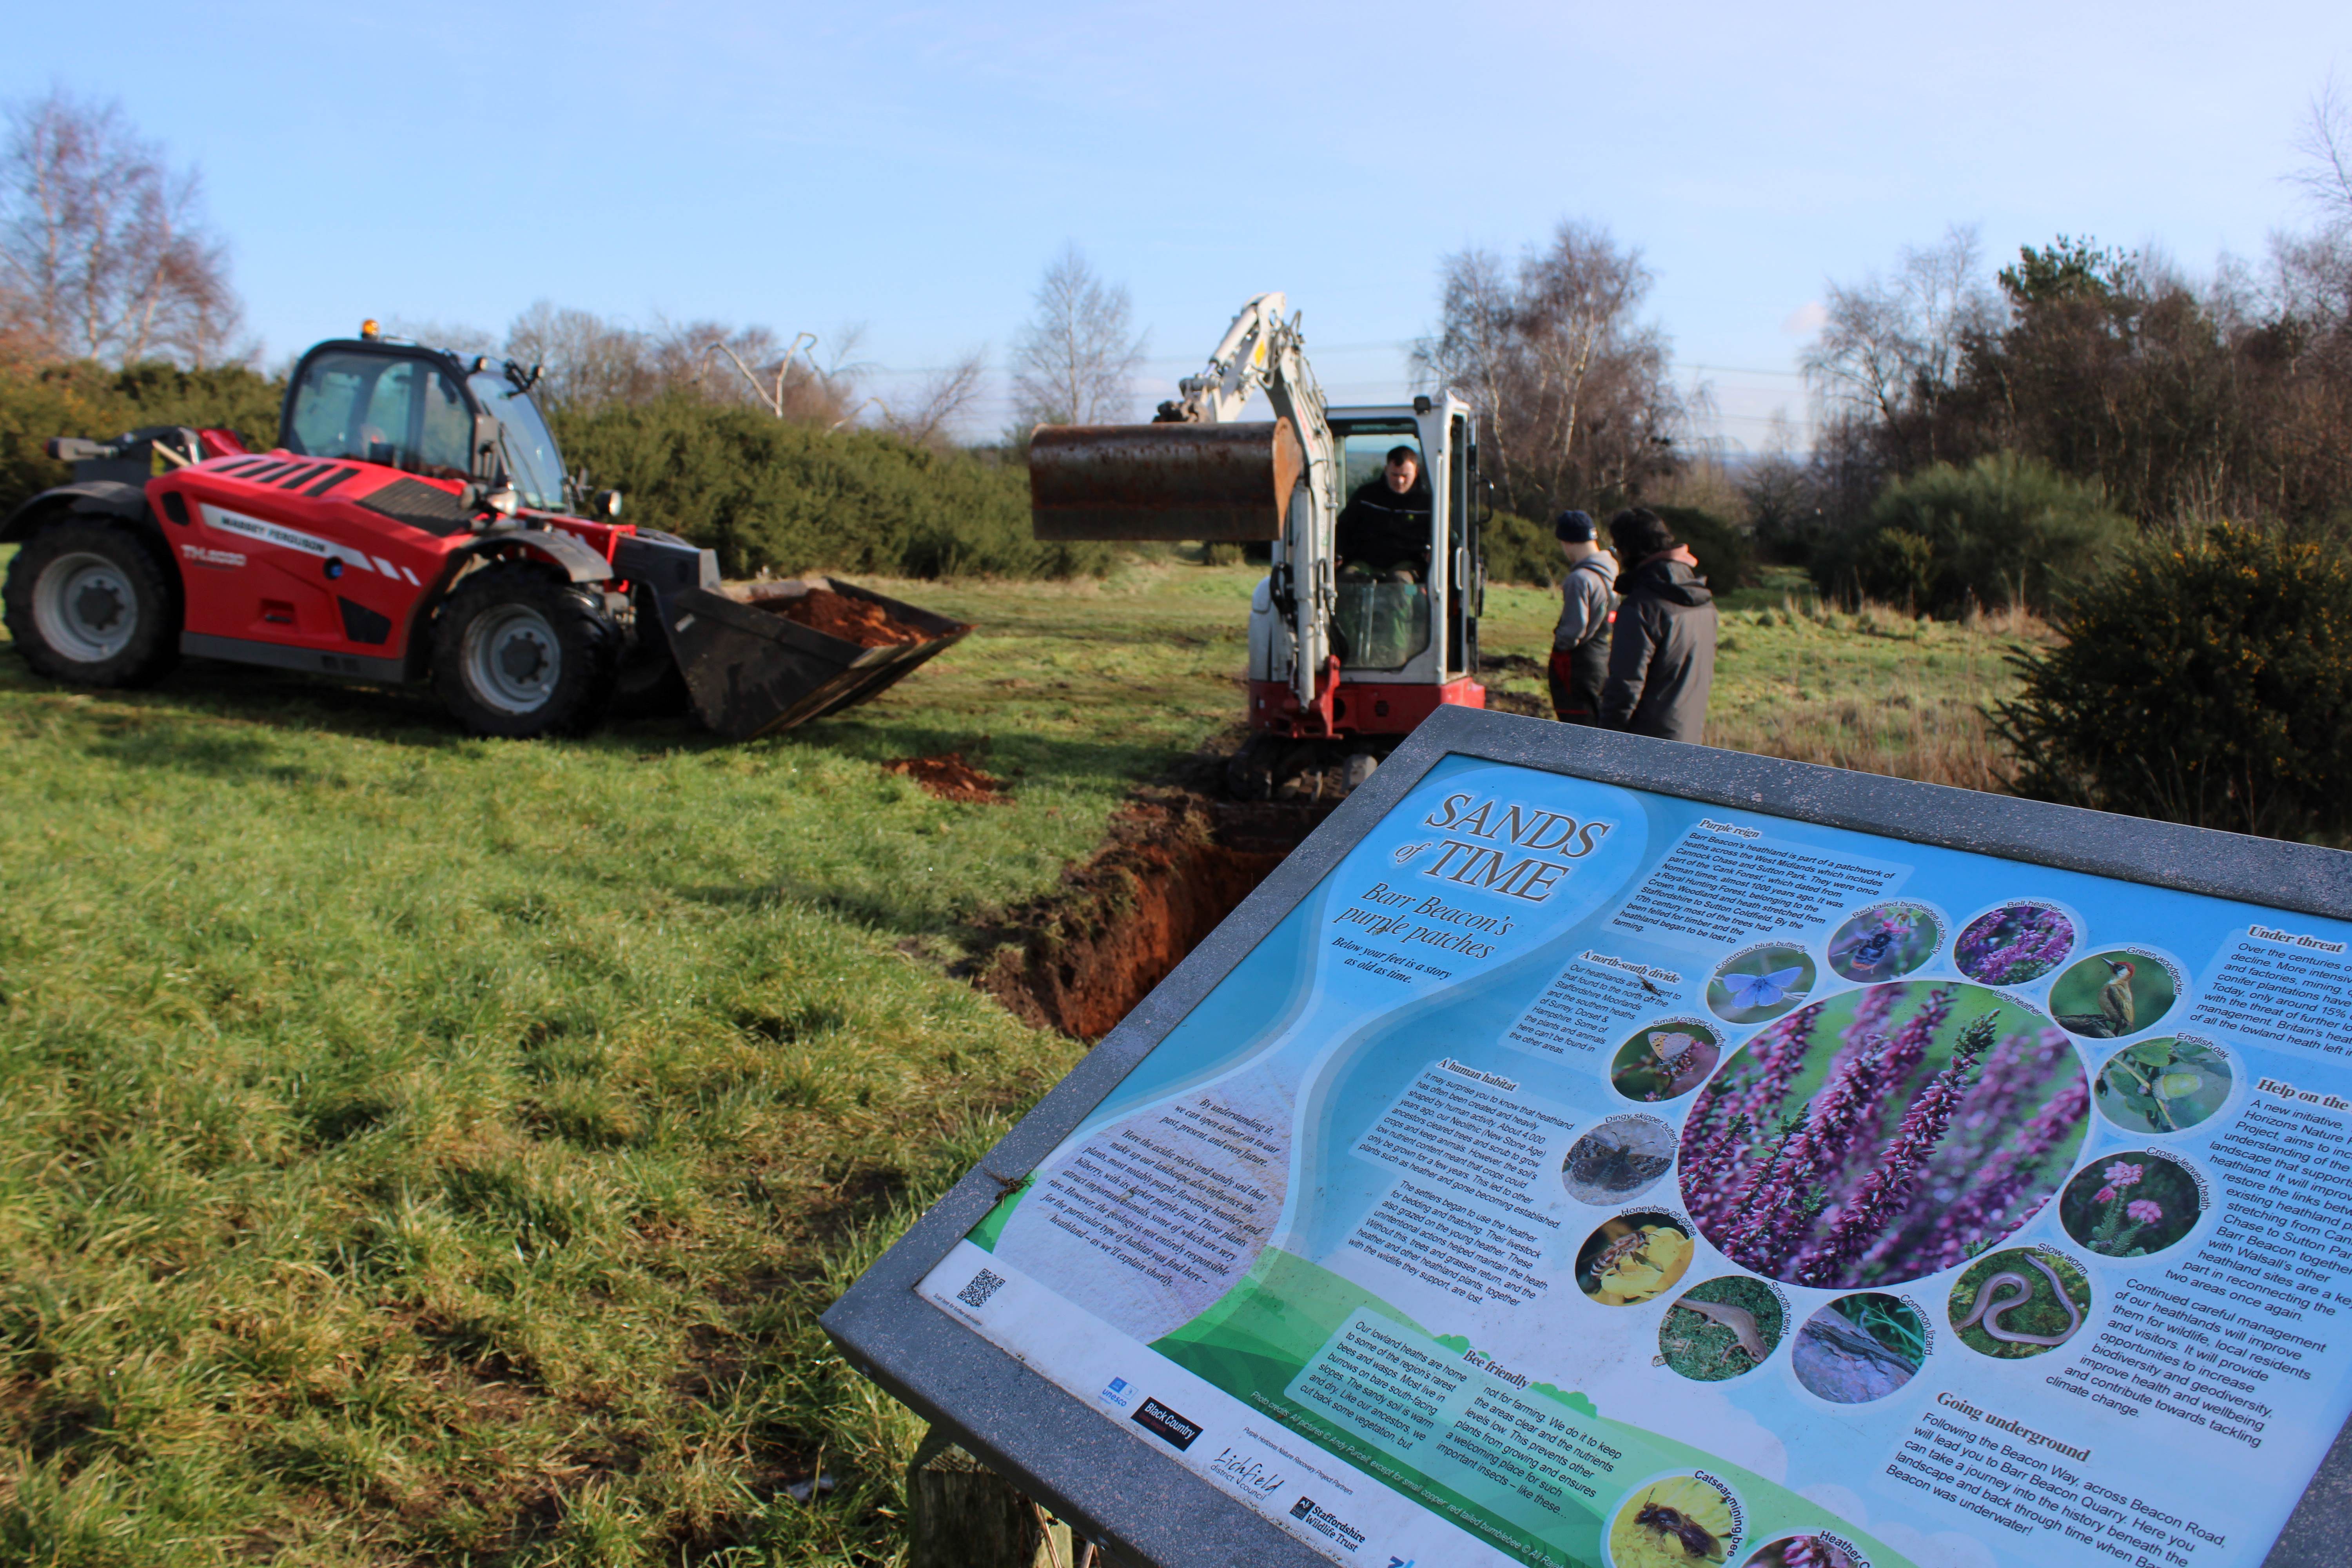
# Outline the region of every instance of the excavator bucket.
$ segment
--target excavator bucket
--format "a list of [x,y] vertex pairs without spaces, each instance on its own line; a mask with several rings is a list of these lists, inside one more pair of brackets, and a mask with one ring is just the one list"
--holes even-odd
[[1289,419],[1266,423],[1219,424],[1162,423],[1126,426],[1039,426],[1033,437],[1029,457],[1034,537],[1044,542],[1074,540],[1262,542],[1279,538],[1291,496],[1304,469],[1303,450]]
[[830,577],[815,576],[721,591],[699,586],[673,589],[663,596],[662,608],[670,646],[699,717],[714,731],[734,742],[784,730],[869,700],[973,630],[972,626]]

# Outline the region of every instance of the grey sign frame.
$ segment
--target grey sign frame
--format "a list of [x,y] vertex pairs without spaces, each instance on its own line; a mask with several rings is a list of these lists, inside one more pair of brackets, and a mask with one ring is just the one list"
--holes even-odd
[[[1881,837],[2352,921],[2352,854],[1452,706],[1440,708],[1277,868],[821,1318],[850,1363],[1118,1558],[1154,1568],[1324,1568],[1320,1554],[919,1296],[917,1286],[1009,1189],[1039,1164],[1441,759],[1456,754]],[[2352,1422],[2347,1422],[2302,1497],[2263,1568],[2323,1568],[2352,1559]]]

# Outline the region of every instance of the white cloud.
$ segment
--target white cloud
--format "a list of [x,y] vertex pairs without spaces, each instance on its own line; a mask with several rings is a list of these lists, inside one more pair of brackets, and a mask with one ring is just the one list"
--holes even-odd
[[1825,323],[1827,318],[1825,307],[1819,300],[1811,300],[1801,306],[1787,317],[1781,323],[1781,331],[1790,335],[1809,337],[1819,331]]
[[1853,1491],[1842,1486],[1825,1484],[1801,1489],[1799,1494],[1871,1534],[1910,1559],[1919,1568],[2000,1568],[1992,1551],[1972,1537],[1950,1531],[1929,1535],[1906,1525],[1890,1521],[1874,1525],[1870,1522],[1868,1508]]

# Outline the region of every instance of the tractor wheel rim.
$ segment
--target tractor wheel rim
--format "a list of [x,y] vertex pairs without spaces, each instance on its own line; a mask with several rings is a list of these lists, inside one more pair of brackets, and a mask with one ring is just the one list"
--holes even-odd
[[551,625],[541,613],[526,605],[509,605],[496,606],[477,617],[467,629],[463,656],[465,672],[476,696],[491,708],[511,714],[527,714],[541,709],[551,699],[562,678],[562,650]]
[[139,607],[136,592],[127,573],[114,562],[94,552],[78,552],[60,555],[47,565],[36,584],[33,605],[37,626],[44,641],[61,657],[81,663],[99,663],[113,658],[129,646],[138,631]]

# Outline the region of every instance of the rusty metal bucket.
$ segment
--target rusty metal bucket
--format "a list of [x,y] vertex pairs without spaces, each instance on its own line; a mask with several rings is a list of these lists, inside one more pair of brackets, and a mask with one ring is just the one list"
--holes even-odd
[[1042,541],[1076,540],[1260,542],[1279,538],[1289,501],[1305,467],[1302,448],[1289,420],[1266,423],[1224,424],[1160,423],[1127,426],[1039,426],[1033,437],[1029,456],[1034,537]]
[[[807,579],[756,584],[723,592],[696,586],[668,593],[662,606],[670,644],[698,714],[711,730],[735,742],[791,728],[872,698],[971,631],[972,626],[833,578],[815,575]],[[869,647],[802,625],[770,607],[820,589],[877,606],[892,620],[926,635],[921,641]]]

